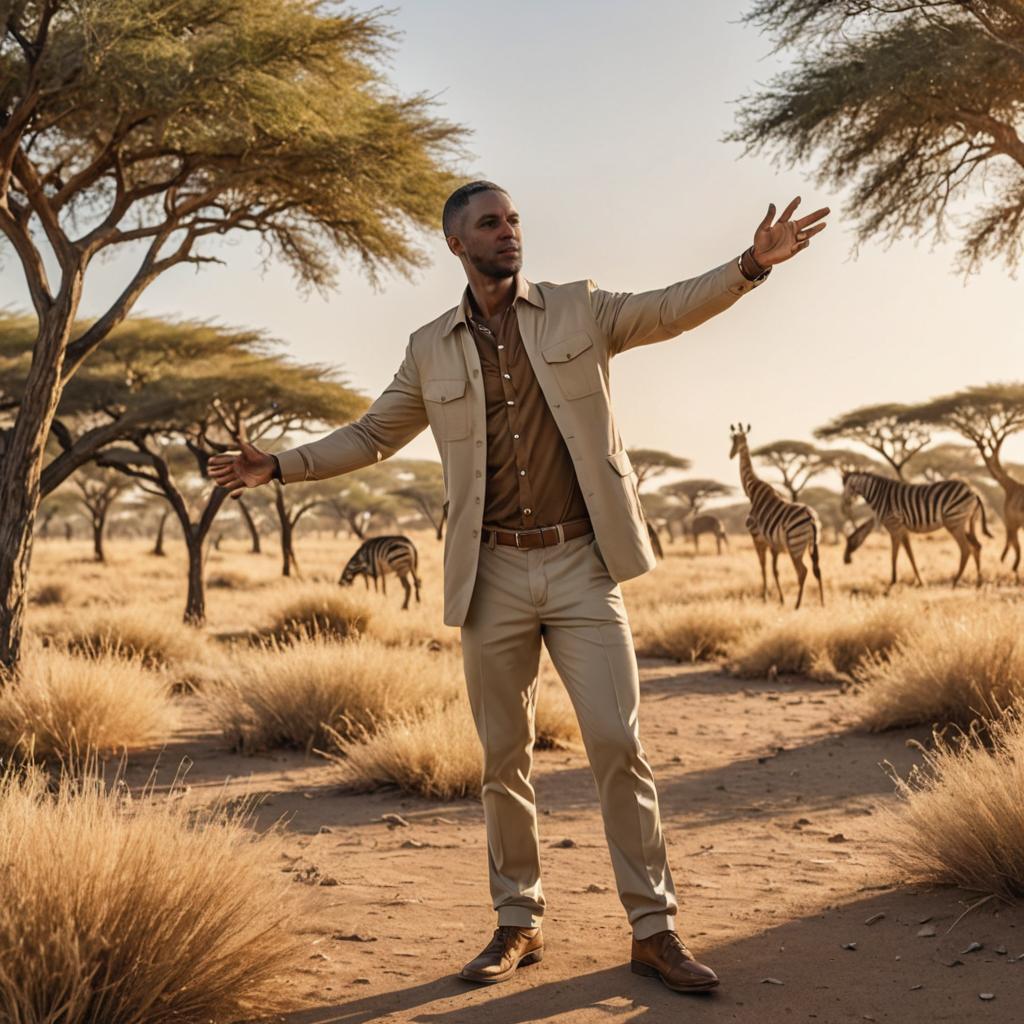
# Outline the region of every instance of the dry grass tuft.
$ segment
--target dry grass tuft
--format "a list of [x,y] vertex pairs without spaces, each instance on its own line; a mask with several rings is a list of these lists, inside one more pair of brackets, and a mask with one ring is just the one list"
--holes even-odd
[[465,701],[454,701],[446,705],[404,714],[390,721],[373,733],[366,730],[349,738],[328,730],[333,750],[323,754],[338,766],[338,780],[342,788],[354,792],[366,792],[382,788],[398,787],[402,791],[433,799],[449,800],[481,795],[482,757],[479,741],[468,705]]
[[1024,638],[1021,627],[1022,613],[1018,604],[960,607],[930,615],[900,641],[886,658],[872,658],[855,674],[864,687],[860,700],[861,721],[869,728],[877,730],[922,723],[955,723],[965,727],[978,718],[993,718],[1014,701],[1024,699]]
[[822,681],[848,677],[865,658],[883,655],[916,626],[920,613],[905,602],[864,603],[849,601],[832,608],[783,612],[777,615],[761,630],[739,641],[731,651],[730,670],[742,677],[770,677],[780,674],[798,674]]
[[966,889],[1012,899],[1024,896],[1024,759],[1024,727],[1019,708],[990,727],[987,747],[960,738],[951,742],[936,735],[934,750],[925,753],[925,768],[896,783],[906,802],[898,812],[890,812],[887,828],[897,864],[911,880],[960,886]]
[[107,650],[88,658],[55,648],[27,650],[20,675],[0,688],[0,749],[44,761],[71,761],[90,751],[109,753],[147,746],[166,738],[174,727],[177,715],[169,697],[169,687],[165,675],[145,667],[140,657],[128,658]]
[[459,665],[450,653],[391,647],[369,638],[337,642],[321,635],[289,644],[279,643],[238,651],[220,681],[206,685],[202,696],[216,721],[234,748],[250,752],[282,747],[311,750],[327,743],[326,725],[346,736],[357,730],[372,730],[393,717],[451,699],[464,689]]
[[61,583],[50,582],[40,586],[32,592],[30,600],[40,606],[65,605],[68,598],[67,588]]
[[52,794],[41,772],[31,771],[22,777],[10,772],[0,778],[0,960],[0,1019],[25,1024],[96,1024],[179,1024],[183,1021],[223,1021],[264,1014],[282,1006],[283,981],[308,957],[308,948],[293,936],[286,889],[270,861],[277,841],[272,837],[256,838],[239,817],[198,817],[185,800],[126,800],[123,788],[106,786],[93,774],[63,784]]
[[138,657],[146,667],[164,667],[180,662],[194,661],[202,656],[207,644],[205,635],[176,616],[169,615],[166,608],[140,602],[120,607],[96,606],[76,613],[70,623],[58,631],[56,639],[73,650],[91,654],[103,651],[112,651],[130,657]]
[[346,639],[365,632],[372,616],[369,602],[348,590],[327,584],[307,586],[303,592],[284,601],[272,614],[271,623],[264,635],[283,641],[293,641],[317,636],[325,638]]
[[681,661],[696,662],[725,656],[737,642],[758,628],[767,616],[762,606],[736,600],[720,599],[712,601],[677,603],[644,608],[630,618],[637,636],[637,652],[642,656],[671,658]]
[[555,680],[542,675],[539,685],[535,721],[535,749],[571,749],[579,745],[582,741],[577,718],[570,699],[562,684]]

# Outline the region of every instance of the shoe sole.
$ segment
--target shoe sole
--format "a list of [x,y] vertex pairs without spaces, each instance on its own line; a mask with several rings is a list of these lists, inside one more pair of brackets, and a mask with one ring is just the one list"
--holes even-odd
[[482,984],[495,984],[506,980],[511,977],[520,966],[527,966],[539,962],[543,959],[544,949],[541,947],[524,955],[507,971],[499,975],[484,977],[466,974],[460,970],[458,977],[464,980]]
[[665,986],[674,991],[681,992],[696,992],[707,991],[719,986],[719,979],[717,978],[705,982],[682,986],[675,985],[668,982],[658,969],[644,962],[631,959],[631,972],[642,976],[658,978]]

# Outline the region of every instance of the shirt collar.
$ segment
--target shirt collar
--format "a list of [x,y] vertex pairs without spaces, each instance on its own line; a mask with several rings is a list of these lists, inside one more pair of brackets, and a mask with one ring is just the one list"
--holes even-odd
[[[543,310],[545,304],[542,293],[536,284],[530,281],[521,272],[515,275],[515,297],[512,305],[521,300],[529,303]],[[452,333],[459,324],[467,325],[467,319],[470,313],[469,289],[467,285],[459,305],[452,310],[446,322],[443,334],[446,336]]]

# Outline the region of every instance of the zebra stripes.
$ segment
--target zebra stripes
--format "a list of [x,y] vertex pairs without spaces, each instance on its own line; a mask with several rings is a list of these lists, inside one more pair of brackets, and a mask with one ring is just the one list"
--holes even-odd
[[386,573],[391,572],[397,575],[405,592],[403,610],[408,608],[412,591],[407,575],[411,575],[415,588],[416,601],[420,604],[420,592],[421,580],[417,574],[418,552],[411,539],[403,535],[385,535],[371,538],[363,542],[346,564],[339,579],[339,584],[346,586],[351,585],[357,576],[362,575],[367,588],[372,577],[376,592],[379,578],[382,592],[386,594]]
[[808,570],[803,563],[804,552],[810,551],[812,571],[818,583],[820,603],[824,607],[823,584],[820,570],[818,540],[820,525],[817,515],[810,506],[785,499],[769,484],[758,477],[753,467],[747,442],[749,423],[745,431],[740,424],[730,428],[731,444],[730,459],[739,455],[741,484],[752,506],[746,523],[760,562],[763,586],[762,599],[767,599],[767,583],[765,561],[767,549],[771,549],[773,574],[781,605],[784,599],[777,568],[778,555],[784,551],[789,554],[798,578],[799,589],[795,607],[799,609]]
[[[843,505],[848,508],[856,495],[864,498],[874,513],[875,521],[880,523],[889,531],[892,547],[891,587],[896,582],[898,553],[901,546],[907,551],[918,585],[923,585],[910,544],[909,534],[933,532],[943,527],[954,537],[960,549],[960,563],[952,584],[957,586],[969,558],[973,556],[977,571],[977,583],[981,583],[980,551],[982,546],[975,532],[975,522],[980,513],[983,534],[992,537],[988,529],[984,504],[976,491],[963,481],[952,479],[920,484],[909,483],[877,474],[857,471],[843,473]],[[869,531],[858,530],[853,536],[858,538],[857,542],[848,541],[846,561]]]

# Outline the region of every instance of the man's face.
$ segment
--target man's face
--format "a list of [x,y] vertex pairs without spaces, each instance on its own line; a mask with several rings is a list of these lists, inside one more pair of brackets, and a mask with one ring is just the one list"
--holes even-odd
[[472,196],[466,208],[462,211],[458,224],[458,233],[449,236],[448,243],[451,251],[486,276],[497,279],[512,277],[522,269],[522,234],[519,215],[510,198],[502,192],[486,191]]

